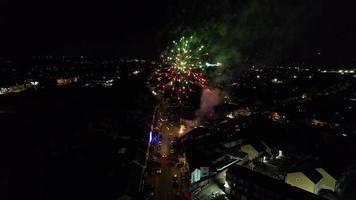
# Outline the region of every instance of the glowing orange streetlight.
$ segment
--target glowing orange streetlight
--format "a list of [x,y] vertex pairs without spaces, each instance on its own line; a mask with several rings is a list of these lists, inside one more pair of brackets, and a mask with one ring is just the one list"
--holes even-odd
[[179,135],[180,133],[180,135],[184,133],[185,127],[184,125],[180,125]]

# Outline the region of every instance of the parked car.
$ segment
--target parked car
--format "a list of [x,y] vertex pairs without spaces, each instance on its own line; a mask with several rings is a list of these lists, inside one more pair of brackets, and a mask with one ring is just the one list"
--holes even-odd
[[162,174],[162,172],[161,168],[157,168],[156,170],[156,174]]
[[173,180],[173,188],[178,188],[179,184],[178,186],[178,182],[175,178],[175,180]]

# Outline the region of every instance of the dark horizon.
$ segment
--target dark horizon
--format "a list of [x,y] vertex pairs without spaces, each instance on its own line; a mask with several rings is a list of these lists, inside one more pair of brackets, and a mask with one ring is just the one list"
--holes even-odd
[[[153,2],[141,1],[110,1],[104,2],[98,1],[91,3],[83,1],[76,2],[64,1],[37,1],[16,3],[11,1],[1,1],[0,25],[2,30],[0,34],[1,51],[2,55],[75,55],[108,56],[153,59],[157,59],[162,51],[170,40],[184,33],[184,29],[199,29],[203,26],[221,22],[221,15],[228,20],[233,15],[240,15],[252,7],[259,12],[266,11],[247,19],[247,25],[254,29],[261,26],[259,35],[247,38],[255,41],[241,41],[253,46],[254,50],[245,44],[242,48],[246,55],[246,59],[255,59],[257,63],[273,64],[298,62],[328,64],[355,64],[356,60],[353,49],[356,44],[356,29],[356,17],[353,13],[353,3],[341,3],[336,5],[328,1],[315,1],[311,2],[303,1],[299,3],[294,2],[278,4],[274,3],[259,2],[249,5],[244,1],[233,2],[228,0],[219,3],[214,1],[175,1],[169,2],[157,1]],[[275,55],[268,55],[268,47],[278,46],[270,52],[290,54],[286,57]],[[268,26],[262,27],[259,21],[266,19]],[[225,22],[230,27],[235,27],[234,22]],[[234,41],[238,47],[241,42],[232,40],[232,48]],[[242,35],[250,29],[241,29]],[[273,42],[265,47],[265,42]],[[271,16],[270,12],[274,13],[278,16]],[[299,24],[288,24],[288,21]],[[232,33],[228,37],[238,34]],[[285,45],[287,39],[289,44]],[[297,30],[292,30],[294,26]],[[283,34],[281,38],[278,34]],[[242,28],[237,27],[238,31]]]

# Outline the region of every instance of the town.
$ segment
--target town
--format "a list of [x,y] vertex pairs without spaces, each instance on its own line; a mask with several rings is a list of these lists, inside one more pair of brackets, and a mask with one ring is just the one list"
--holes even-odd
[[[46,174],[36,178],[41,180],[48,176],[53,177],[49,181],[51,186],[47,198],[64,198],[68,195],[79,198],[88,197],[102,198],[104,194],[119,200],[135,199],[338,199],[343,196],[355,195],[352,184],[356,174],[354,164],[356,129],[354,121],[356,98],[355,85],[356,72],[352,67],[322,69],[318,67],[287,66],[252,66],[229,84],[222,87],[206,88],[183,105],[173,103],[159,94],[152,82],[151,74],[158,62],[138,59],[95,59],[83,57],[30,57],[32,67],[25,73],[15,71],[17,63],[4,58],[0,61],[12,67],[4,68],[0,95],[2,128],[8,140],[17,141],[22,138],[28,138],[20,149],[28,153],[17,155],[36,161],[31,164],[25,160],[17,161],[22,165],[28,165],[26,172],[30,179],[41,173],[38,169],[45,168]],[[43,182],[35,182],[27,191],[42,193]],[[40,159],[48,155],[51,165],[42,165]],[[73,182],[62,185],[60,180],[71,178]],[[55,192],[57,187],[63,188],[60,196]],[[201,106],[204,102],[211,105],[205,108]],[[33,136],[23,133],[26,128]],[[80,197],[88,189],[92,190]],[[21,128],[16,124],[25,124]],[[6,135],[12,132],[15,136]]]

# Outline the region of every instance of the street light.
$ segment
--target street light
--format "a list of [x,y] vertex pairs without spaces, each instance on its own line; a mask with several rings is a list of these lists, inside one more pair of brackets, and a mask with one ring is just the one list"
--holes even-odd
[[184,125],[180,125],[179,135],[180,133],[180,135],[184,133],[185,127]]
[[150,131],[149,136],[149,143],[153,142],[152,141],[152,131]]

